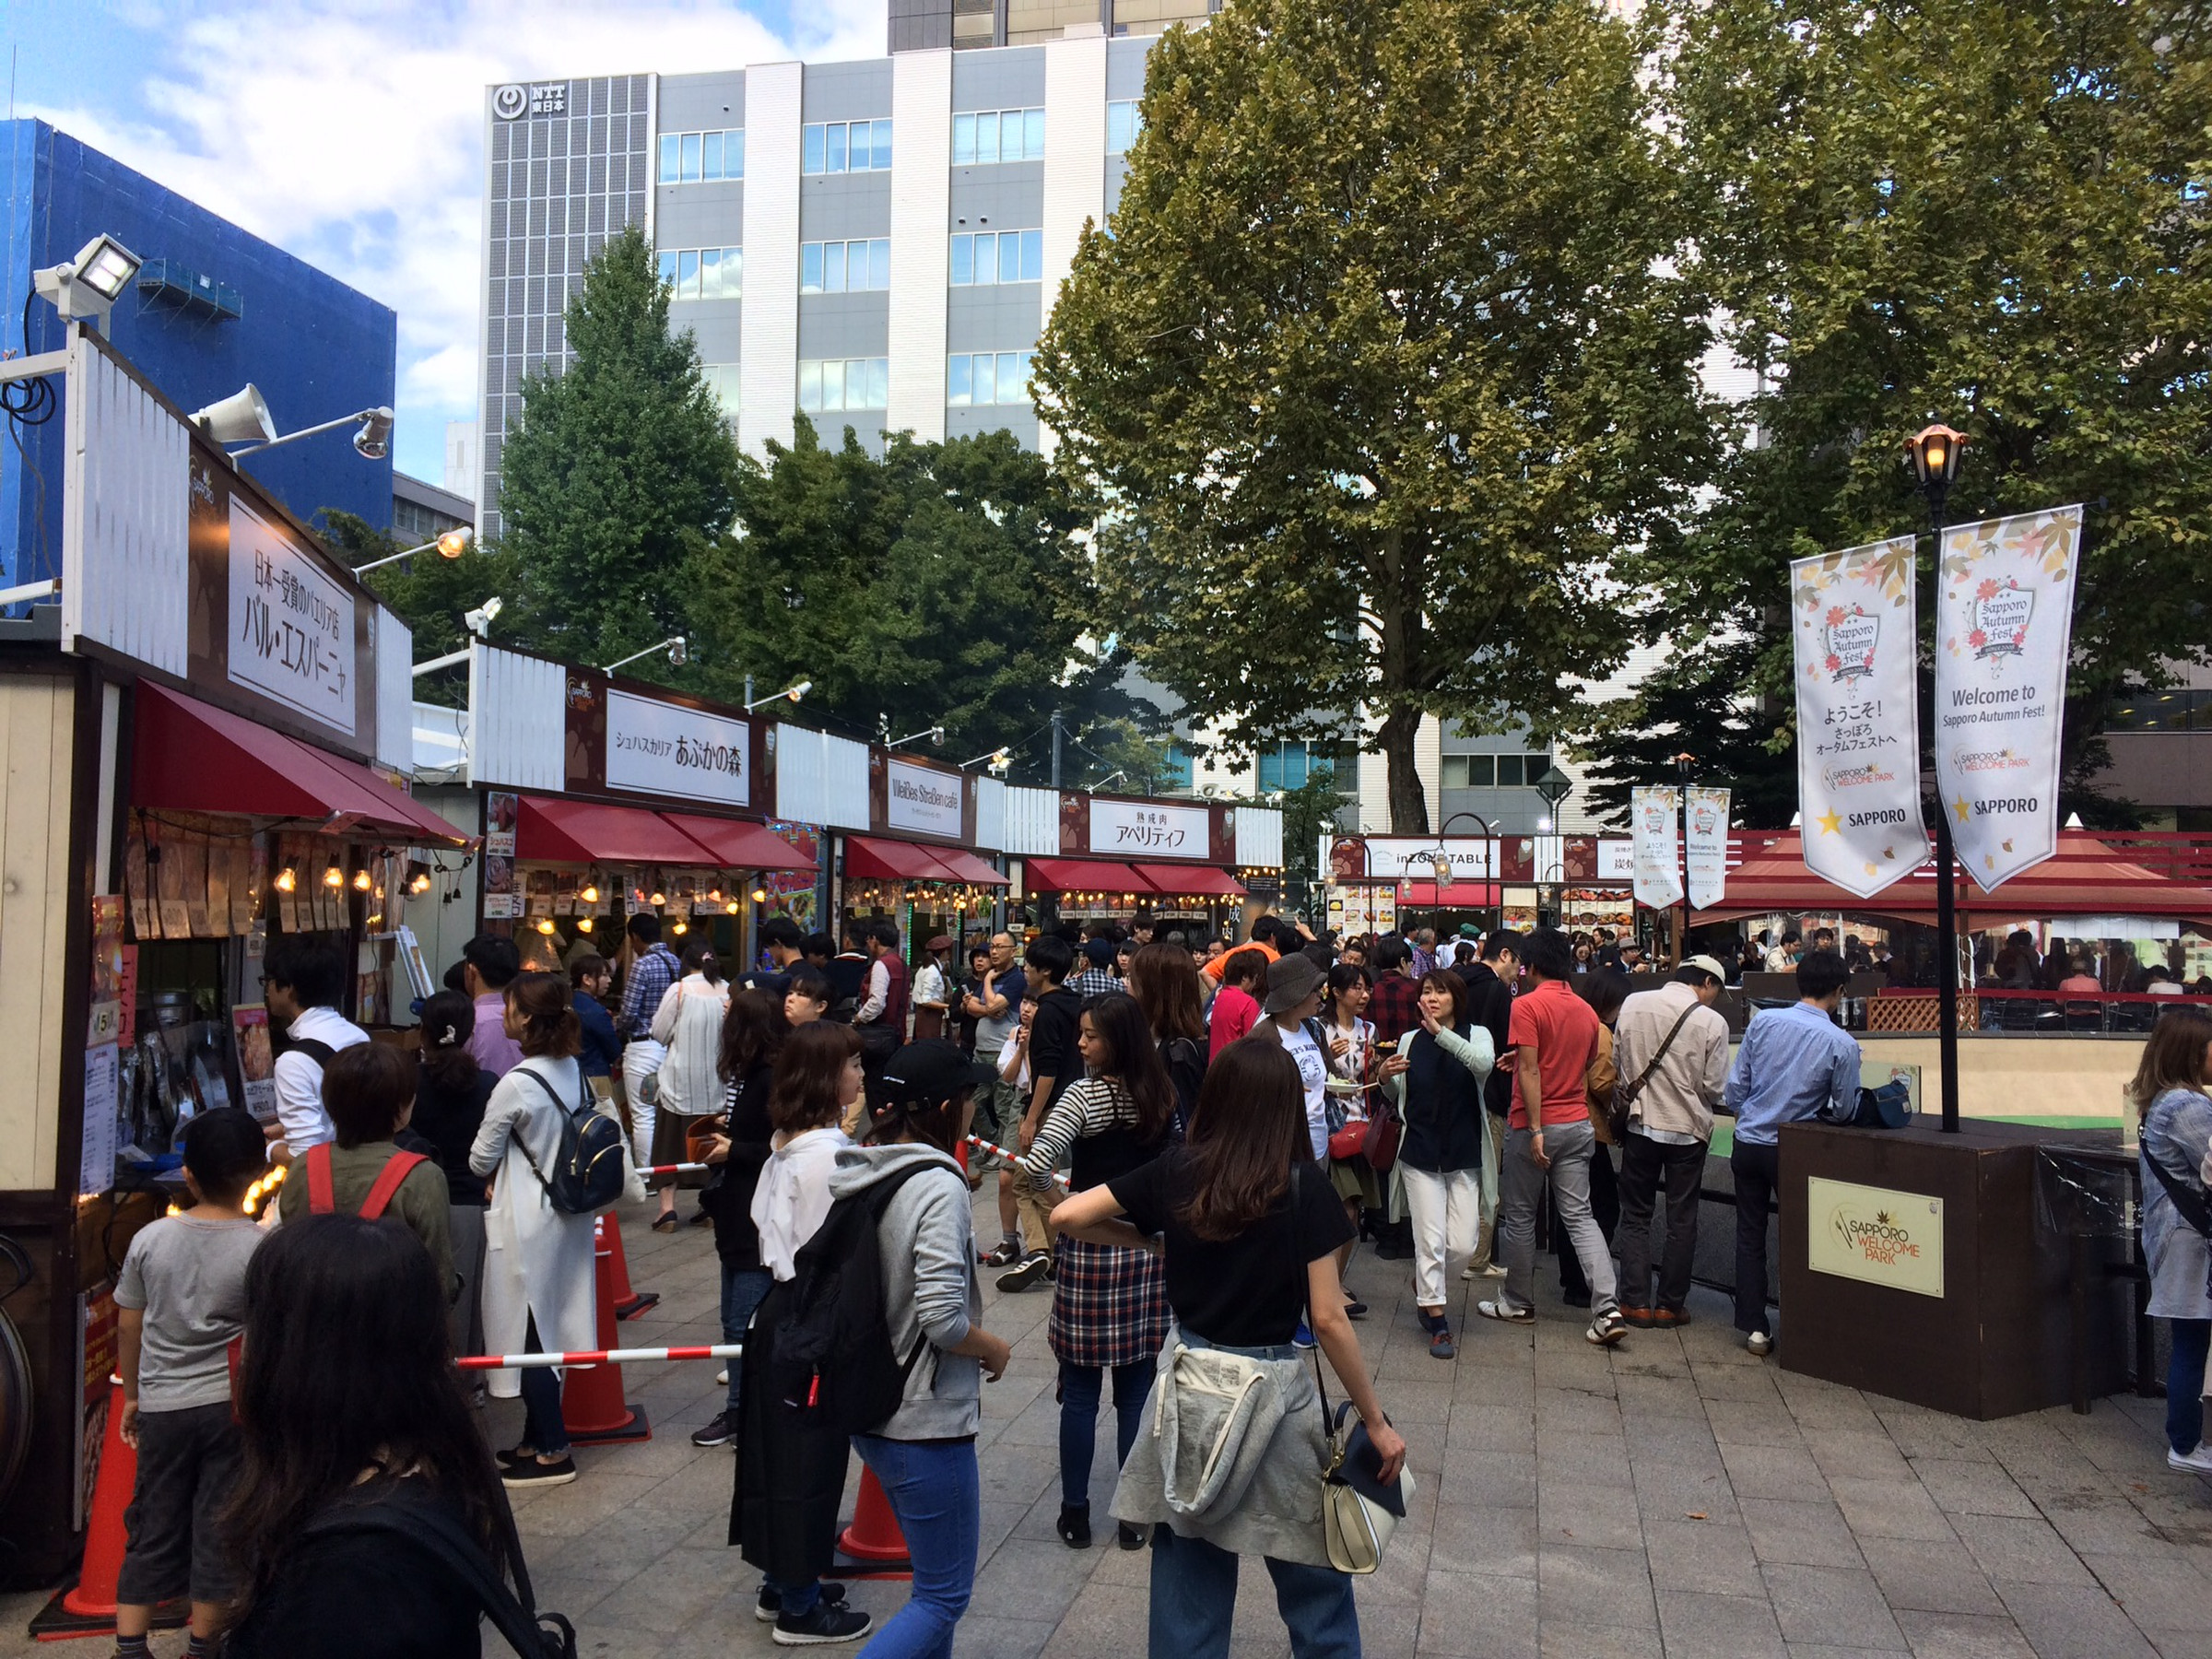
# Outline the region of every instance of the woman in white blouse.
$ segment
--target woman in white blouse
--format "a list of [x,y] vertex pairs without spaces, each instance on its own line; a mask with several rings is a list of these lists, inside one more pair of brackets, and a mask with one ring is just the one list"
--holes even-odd
[[[688,947],[682,957],[683,975],[665,994],[651,1024],[651,1037],[667,1050],[657,1077],[657,1113],[669,1129],[656,1132],[655,1162],[678,1161],[682,1156],[684,1119],[719,1112],[724,1088],[718,1070],[721,1036],[730,995],[712,946],[701,938]],[[659,1231],[675,1226],[677,1183],[671,1182],[661,1186],[661,1211],[653,1225]]]

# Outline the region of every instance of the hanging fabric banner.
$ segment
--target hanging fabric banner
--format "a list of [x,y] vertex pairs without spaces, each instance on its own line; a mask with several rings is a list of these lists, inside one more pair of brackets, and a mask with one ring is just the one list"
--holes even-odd
[[1961,865],[1985,892],[2053,855],[2056,848],[2061,733],[2082,510],[2078,505],[1948,528],[1943,535],[1937,624],[1936,755],[1938,789]]
[[1791,563],[1801,825],[1805,862],[1811,872],[1861,898],[1873,896],[1926,861],[1929,848],[1920,799],[1917,712],[1914,542],[1907,535]]
[[1686,793],[1688,897],[1693,909],[1709,909],[1718,906],[1724,899],[1731,792],[1724,788],[1692,786]]
[[1677,830],[1680,793],[1672,786],[1638,787],[1632,791],[1631,818],[1634,859],[1633,880],[1635,901],[1653,909],[1665,909],[1682,900]]

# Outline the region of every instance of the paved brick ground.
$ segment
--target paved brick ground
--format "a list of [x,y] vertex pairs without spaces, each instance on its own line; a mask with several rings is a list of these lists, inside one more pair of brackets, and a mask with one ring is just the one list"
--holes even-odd
[[[2087,1418],[2062,1410],[1982,1426],[1794,1376],[1735,1347],[1723,1301],[1700,1292],[1692,1327],[1677,1334],[1636,1333],[1611,1353],[1592,1348],[1552,1289],[1533,1332],[1475,1323],[1453,1364],[1432,1360],[1411,1317],[1408,1267],[1361,1255],[1350,1277],[1374,1310],[1359,1329],[1384,1402],[1409,1439],[1421,1495],[1382,1573],[1358,1591],[1366,1651],[1391,1658],[1543,1654],[1564,1659],[1912,1653],[1923,1659],[2110,1659],[2212,1654],[2212,1493],[2163,1466],[2158,1402],[2102,1401]],[[719,1406],[710,1368],[697,1365],[630,1372],[631,1395],[653,1414],[653,1442],[582,1453],[582,1479],[517,1502],[541,1598],[577,1621],[585,1659],[771,1653],[773,1645],[751,1614],[756,1578],[724,1545],[731,1455],[693,1449],[687,1436]],[[986,1323],[1015,1343],[1015,1365],[986,1394],[982,1454],[983,1562],[956,1651],[975,1659],[1127,1659],[1145,1651],[1147,1558],[1103,1545],[1075,1553],[1055,1540],[1057,1411],[1043,1330],[1049,1293],[1001,1298],[986,1288]],[[703,1229],[655,1237],[632,1216],[626,1228],[636,1280],[665,1300],[622,1333],[636,1345],[714,1340],[717,1267]],[[1288,1651],[1263,1572],[1246,1571],[1237,1616],[1237,1659]],[[22,1629],[41,1597],[0,1598],[0,1656],[29,1653]],[[883,1616],[903,1601],[902,1584],[858,1583],[853,1600]],[[1093,1477],[1093,1515],[1102,1521],[1112,1488],[1109,1451]],[[502,1405],[494,1422],[511,1440],[519,1413]]]

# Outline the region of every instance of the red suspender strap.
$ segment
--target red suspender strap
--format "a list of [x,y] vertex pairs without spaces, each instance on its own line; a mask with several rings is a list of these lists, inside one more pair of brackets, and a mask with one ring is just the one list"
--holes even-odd
[[310,1148],[305,1155],[311,1212],[316,1214],[329,1214],[335,1211],[335,1197],[332,1177],[330,1144],[323,1143]]
[[397,1150],[386,1162],[366,1196],[359,1212],[360,1218],[372,1221],[381,1218],[393,1196],[415,1167],[426,1160],[422,1154]]

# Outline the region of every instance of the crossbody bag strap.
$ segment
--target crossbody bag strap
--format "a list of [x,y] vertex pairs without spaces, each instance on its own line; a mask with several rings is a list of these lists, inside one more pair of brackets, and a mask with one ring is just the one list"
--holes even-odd
[[2192,1191],[2168,1171],[2158,1158],[2145,1147],[2142,1159],[2152,1170],[2183,1218],[2198,1233],[2212,1240],[2212,1205],[2208,1205],[2206,1194]]
[[1693,1000],[1692,1004],[1682,1011],[1652,1059],[1629,1087],[1629,1093],[1631,1100],[1638,1096],[1667,1053],[1690,1016],[1697,1011],[1700,1005]]

